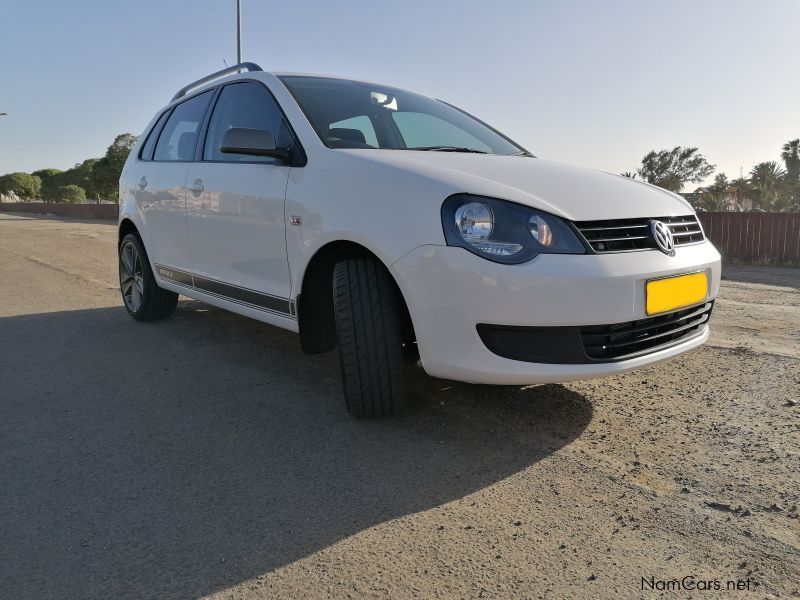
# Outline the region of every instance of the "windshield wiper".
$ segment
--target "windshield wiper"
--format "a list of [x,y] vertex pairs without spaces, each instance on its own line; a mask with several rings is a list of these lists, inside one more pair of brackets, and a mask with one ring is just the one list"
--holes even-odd
[[514,152],[507,155],[508,156],[517,156],[530,157],[535,158],[535,156],[531,153],[527,151],[523,150],[522,151]]
[[487,152],[480,150],[466,147],[446,146],[430,146],[428,147],[415,147],[407,148],[408,150],[423,151],[430,151],[453,152],[473,153],[488,154]]

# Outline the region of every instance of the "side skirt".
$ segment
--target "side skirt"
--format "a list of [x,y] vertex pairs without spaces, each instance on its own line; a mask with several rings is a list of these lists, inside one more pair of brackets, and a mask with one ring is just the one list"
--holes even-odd
[[251,318],[297,332],[298,328],[296,309],[294,301],[210,279],[166,266],[154,264],[159,284],[166,289]]

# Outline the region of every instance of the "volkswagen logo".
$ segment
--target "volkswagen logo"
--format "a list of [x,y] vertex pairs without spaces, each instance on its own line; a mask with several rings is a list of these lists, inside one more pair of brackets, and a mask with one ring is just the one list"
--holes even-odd
[[653,237],[659,250],[670,256],[674,256],[675,252],[673,236],[668,226],[661,221],[655,220],[650,220],[650,230]]

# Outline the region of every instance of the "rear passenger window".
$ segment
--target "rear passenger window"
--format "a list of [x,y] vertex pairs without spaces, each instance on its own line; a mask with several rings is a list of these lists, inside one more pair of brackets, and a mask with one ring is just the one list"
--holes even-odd
[[213,92],[209,90],[190,99],[176,106],[167,121],[159,137],[155,150],[154,159],[162,161],[189,161],[193,160],[197,135]]
[[274,163],[276,159],[269,157],[223,153],[219,150],[224,133],[231,128],[247,128],[267,131],[273,134],[277,147],[289,147],[293,145],[290,133],[284,121],[282,112],[273,98],[261,84],[248,82],[225,85],[215,105],[208,129],[203,156],[203,160],[234,162],[261,162]]
[[161,129],[166,119],[167,119],[171,111],[165,111],[160,117],[152,128],[140,154],[140,158],[143,160],[153,160],[153,152]]

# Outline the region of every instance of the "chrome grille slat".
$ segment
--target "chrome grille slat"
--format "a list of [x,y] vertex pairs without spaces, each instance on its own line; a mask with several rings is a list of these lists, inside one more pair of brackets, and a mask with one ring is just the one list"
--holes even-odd
[[[648,226],[645,224],[638,224],[636,225],[628,225],[613,227],[613,229],[621,229],[640,228],[644,228]],[[582,232],[589,231],[605,231],[609,229],[609,227],[588,227],[586,228],[582,228]]]
[[[612,220],[575,222],[574,224],[594,251],[598,253],[624,252],[636,250],[657,249],[655,241],[650,234],[642,235],[641,229],[649,229],[651,218],[638,218],[634,219],[616,219]],[[701,226],[695,216],[691,215],[669,217],[655,217],[655,219],[664,222],[669,228],[672,233],[675,246],[679,246],[701,242],[704,238]]]
[[674,222],[664,221],[665,223],[671,227],[676,226],[696,226],[698,222],[694,221],[678,222]]
[[593,242],[609,242],[629,240],[648,239],[648,236],[626,236],[628,237],[604,238],[594,238],[589,241]]

